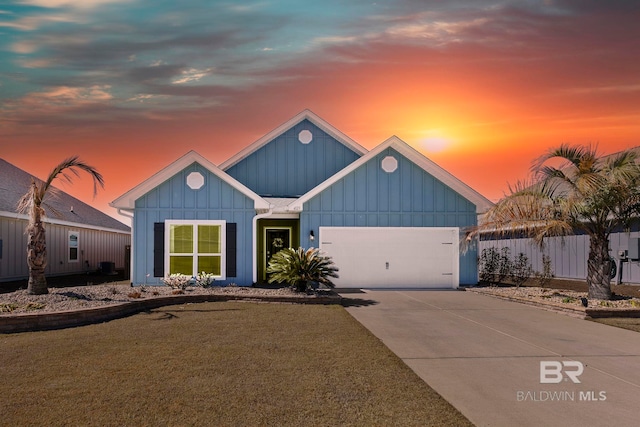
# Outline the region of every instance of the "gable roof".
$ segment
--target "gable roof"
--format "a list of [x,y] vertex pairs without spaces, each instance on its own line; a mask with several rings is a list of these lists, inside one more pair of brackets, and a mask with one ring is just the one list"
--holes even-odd
[[310,110],[306,109],[262,137],[238,153],[221,164],[219,168],[225,171],[267,144],[275,138],[282,134],[302,121],[306,119],[347,147],[360,155],[364,155],[367,151],[366,149],[344,134],[335,128]]
[[326,189],[375,157],[388,148],[394,149],[427,172],[475,205],[477,213],[484,213],[493,203],[479,193],[435,163],[396,136],[392,136],[360,158],[299,198],[287,207],[292,211],[302,211],[304,203],[319,194]]
[[197,163],[222,180],[254,201],[254,205],[256,209],[270,209],[270,204],[251,190],[235,179],[198,153],[192,150],[155,174],[110,203],[110,206],[122,209],[133,209],[135,206],[135,201],[193,163]]
[[[97,228],[130,233],[130,227],[57,188],[53,191],[48,193],[43,202],[47,214],[46,221],[51,223],[74,224],[88,228]],[[27,172],[0,158],[0,216],[23,219],[27,220],[28,216],[17,212],[17,205],[20,199],[27,191],[31,183],[32,177],[40,181]]]

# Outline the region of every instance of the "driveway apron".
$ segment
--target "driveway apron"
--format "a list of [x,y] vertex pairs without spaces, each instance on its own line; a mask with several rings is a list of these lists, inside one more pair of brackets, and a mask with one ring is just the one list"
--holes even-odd
[[362,304],[353,304],[346,308],[350,314],[380,339],[428,384],[478,426],[640,426],[640,333],[634,332],[583,320],[525,305],[462,291],[371,290],[361,294],[344,294],[345,298],[363,299]]

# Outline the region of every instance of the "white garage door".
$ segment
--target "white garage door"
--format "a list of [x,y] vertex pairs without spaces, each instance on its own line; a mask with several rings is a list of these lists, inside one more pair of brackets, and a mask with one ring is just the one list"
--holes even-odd
[[362,227],[320,227],[319,232],[320,249],[332,257],[339,270],[339,278],[334,280],[337,287],[348,288],[457,288],[459,283],[459,232],[457,228]]

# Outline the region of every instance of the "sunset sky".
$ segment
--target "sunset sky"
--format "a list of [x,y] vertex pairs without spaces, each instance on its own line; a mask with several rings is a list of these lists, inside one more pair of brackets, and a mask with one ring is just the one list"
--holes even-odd
[[494,202],[507,191],[507,184],[526,177],[531,161],[551,147],[564,143],[596,143],[604,154],[640,145],[640,2],[628,0],[475,0],[310,1],[296,0],[220,1],[202,0],[17,0],[0,3],[0,157],[41,178],[66,156],[77,155],[103,173],[107,185],[94,200],[88,175],[70,185],[57,184],[65,191],[125,222],[107,204],[193,148],[217,165],[306,108],[309,109],[369,150],[394,134]]

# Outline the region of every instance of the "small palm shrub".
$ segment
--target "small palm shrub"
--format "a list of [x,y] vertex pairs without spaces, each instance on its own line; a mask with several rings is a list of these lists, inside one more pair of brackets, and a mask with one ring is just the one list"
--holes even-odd
[[321,284],[331,288],[335,286],[330,278],[338,278],[338,269],[334,264],[331,257],[323,255],[318,248],[310,248],[306,250],[300,246],[298,249],[286,248],[276,253],[271,259],[266,272],[271,275],[269,279],[269,283],[286,283],[299,292],[306,292]]

